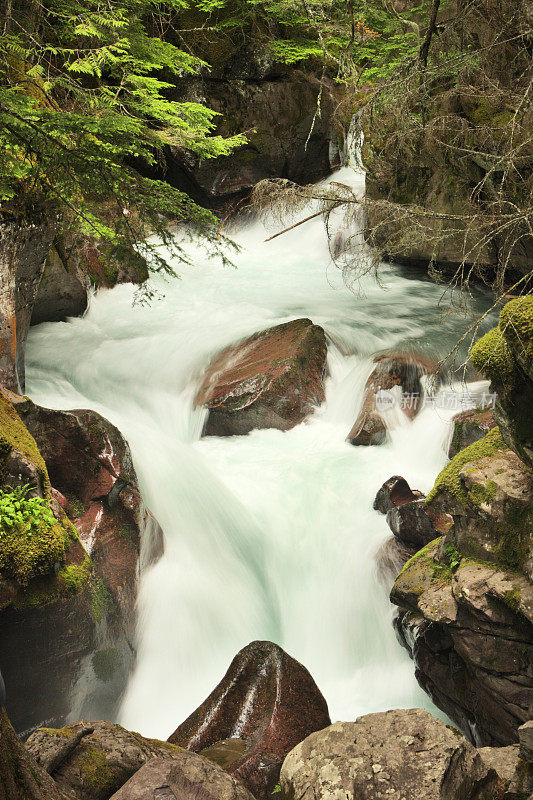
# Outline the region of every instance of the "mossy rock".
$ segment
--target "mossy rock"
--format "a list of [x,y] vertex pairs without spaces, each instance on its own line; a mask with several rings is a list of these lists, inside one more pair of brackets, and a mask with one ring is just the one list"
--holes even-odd
[[461,472],[466,465],[496,454],[505,447],[497,425],[484,437],[458,453],[444,468],[439,474],[432,489],[428,495],[426,502],[431,503],[441,494],[445,493],[451,495],[462,504],[466,506],[470,502],[478,506],[488,498],[479,496],[479,492],[469,493],[461,479]]

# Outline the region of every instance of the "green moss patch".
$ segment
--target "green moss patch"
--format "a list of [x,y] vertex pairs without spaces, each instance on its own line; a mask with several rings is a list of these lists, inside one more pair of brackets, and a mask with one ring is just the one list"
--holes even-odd
[[474,367],[485,375],[491,382],[508,385],[511,379],[513,368],[512,354],[505,340],[503,331],[498,327],[491,330],[477,341],[470,352],[470,360]]
[[68,531],[55,519],[46,500],[39,498],[28,498],[24,490],[16,489],[12,491],[0,490],[0,570],[24,587],[33,579],[51,572],[64,560],[68,548],[69,540]]
[[511,346],[518,354],[522,354],[525,359],[530,360],[533,358],[533,295],[529,295],[524,297],[520,297],[508,302],[500,312],[500,328],[504,333],[505,338]]
[[93,669],[98,679],[104,682],[108,682],[112,680],[116,673],[120,668],[122,660],[119,650],[115,648],[103,648],[93,653],[92,662]]
[[[444,468],[439,474],[432,489],[427,497],[426,502],[432,501],[441,493],[449,493],[464,505],[470,501],[477,505],[476,500],[481,498],[481,493],[474,491],[469,493],[460,478],[460,474],[464,466],[486,457],[495,455],[505,447],[498,427],[494,427],[484,438],[474,443],[458,453]],[[496,491],[495,486],[490,481],[483,498]]]
[[0,479],[5,469],[5,463],[12,450],[18,451],[34,465],[42,479],[45,490],[49,491],[50,483],[45,463],[35,441],[18,415],[13,406],[0,389]]
[[120,784],[114,771],[109,765],[103,752],[95,746],[87,745],[83,748],[83,752],[76,758],[76,765],[82,774],[84,789],[93,796],[98,797],[108,797],[112,794],[119,788]]

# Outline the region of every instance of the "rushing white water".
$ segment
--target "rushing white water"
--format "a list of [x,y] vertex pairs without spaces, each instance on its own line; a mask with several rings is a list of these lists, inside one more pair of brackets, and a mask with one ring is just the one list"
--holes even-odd
[[[145,574],[140,588],[138,661],[123,702],[120,722],[149,735],[165,737],[212,691],[237,651],[253,639],[273,639],[308,667],[328,701],[332,718],[353,719],[359,714],[393,707],[432,706],[415,682],[413,664],[397,642],[391,624],[393,610],[376,574],[375,553],[390,534],[383,516],[372,510],[372,500],[384,479],[402,473],[413,486],[427,491],[444,462],[451,413],[428,408],[392,432],[391,441],[379,447],[351,447],[344,440],[356,417],[373,354],[386,348],[415,348],[443,356],[466,326],[462,316],[443,316],[437,305],[442,289],[427,281],[406,277],[398,267],[384,266],[385,290],[366,277],[359,293],[350,291],[329,258],[322,222],[317,218],[265,245],[265,228],[258,222],[234,234],[243,250],[235,259],[238,269],[224,267],[190,246],[195,266],[180,269],[183,279],[162,285],[166,297],[147,308],[132,305],[132,287],[122,286],[96,294],[85,318],[33,328],[28,345],[27,390],[36,402],[56,408],[90,407],[105,415],[120,428],[130,443],[144,496],[166,532],[165,556]],[[193,409],[193,397],[204,367],[218,349],[264,327],[305,315],[324,327],[329,338],[329,371],[326,403],[307,421],[286,434],[276,430],[255,431],[245,437],[199,439],[205,412]],[[344,169],[334,179],[354,181],[353,173]]]

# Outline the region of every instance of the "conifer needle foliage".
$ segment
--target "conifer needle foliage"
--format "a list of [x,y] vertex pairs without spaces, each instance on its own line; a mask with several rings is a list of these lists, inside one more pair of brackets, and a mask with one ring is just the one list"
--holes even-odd
[[[0,202],[3,213],[18,216],[44,204],[77,220],[83,231],[118,246],[138,240],[147,229],[165,235],[165,217],[184,221],[208,241],[215,241],[215,218],[210,212],[197,206],[187,195],[161,181],[142,176],[132,164],[155,167],[168,145],[203,159],[226,154],[243,141],[239,135],[227,139],[213,134],[215,113],[198,103],[173,102],[171,92],[173,79],[197,72],[203,62],[162,37],[167,19],[186,5],[179,0],[18,0],[1,0],[0,34]],[[151,255],[152,268],[171,270],[155,250]]]

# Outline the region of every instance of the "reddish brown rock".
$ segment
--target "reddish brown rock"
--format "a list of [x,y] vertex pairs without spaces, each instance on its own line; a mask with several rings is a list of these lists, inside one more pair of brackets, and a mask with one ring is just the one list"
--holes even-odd
[[[422,395],[421,376],[435,372],[436,364],[426,357],[418,354],[395,353],[378,356],[373,360],[376,365],[366,383],[362,408],[356,421],[347,437],[347,441],[354,445],[374,445],[382,443],[386,436],[386,427],[376,403],[376,395],[380,392],[385,393],[379,396],[384,402],[389,401],[391,407],[399,403],[406,416],[411,419],[416,415],[420,407]],[[401,390],[397,395],[390,392],[397,387]]]
[[459,451],[479,440],[483,438],[496,424],[493,413],[491,409],[484,410],[469,410],[456,415],[453,419],[454,427],[448,453],[449,458],[453,458]]
[[[21,588],[5,575],[0,575],[0,659],[9,693],[9,712],[15,728],[21,732],[42,724],[62,725],[76,697],[76,713],[97,717],[113,716],[133,662],[135,643],[135,605],[140,567],[153,561],[161,550],[162,531],[142,503],[127,443],[115,427],[91,410],[64,412],[41,408],[25,398],[10,393],[12,425],[18,424],[34,442],[36,464],[18,459],[19,454],[14,448],[9,455],[11,467],[4,477],[10,484],[31,482],[37,495],[48,491],[51,508],[72,533],[64,562],[56,564],[54,571]],[[75,524],[79,537],[65,515]],[[50,491],[48,477],[55,486]]]
[[224,678],[202,705],[170,736],[169,741],[196,752],[205,752],[209,747],[213,758],[213,746],[222,740],[239,739],[244,742],[244,752],[233,743],[234,760],[227,758],[228,746],[221,748],[227,771],[241,780],[258,800],[269,798],[278,780],[282,763],[289,751],[311,733],[329,725],[330,721],[326,702],[308,671],[298,662],[273,643],[257,641],[250,644],[237,654]]
[[418,490],[412,490],[406,480],[400,476],[391,476],[381,487],[378,491],[372,507],[384,514],[390,510],[406,503],[420,499],[425,497],[423,493]]
[[388,511],[386,517],[387,523],[395,537],[406,546],[418,549],[424,546],[437,537],[438,533],[427,511],[425,499],[419,499],[403,504]]
[[203,435],[245,435],[255,428],[276,428],[287,430],[301,422],[324,398],[324,378],[326,366],[327,349],[324,331],[307,319],[298,319],[255,334],[247,339],[220,352],[210,363],[195,401],[197,406],[205,406],[210,412]]

